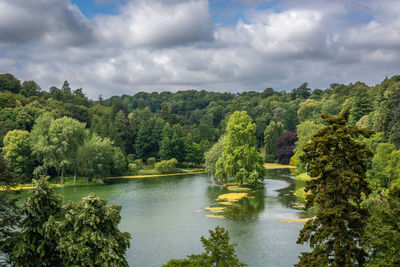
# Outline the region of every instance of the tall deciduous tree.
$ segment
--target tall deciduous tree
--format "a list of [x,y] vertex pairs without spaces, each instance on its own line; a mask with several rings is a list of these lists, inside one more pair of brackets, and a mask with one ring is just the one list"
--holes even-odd
[[259,179],[263,179],[265,174],[265,169],[263,165],[263,159],[256,147],[255,130],[255,125],[252,121],[251,117],[244,111],[235,111],[230,117],[226,129],[226,138],[223,145],[223,152],[216,164],[216,176],[220,179],[237,180],[242,186],[243,182],[256,183]]
[[12,169],[14,169],[14,173],[21,178],[28,178],[32,176],[33,161],[31,155],[30,139],[30,135],[28,131],[20,130],[12,130],[7,133],[3,140],[4,146],[3,148],[4,152],[4,158],[9,162]]
[[64,183],[64,172],[70,168],[74,169],[74,176],[76,176],[76,172],[78,167],[77,157],[77,153],[78,149],[83,143],[85,139],[86,134],[85,124],[71,118],[65,117],[51,121],[49,129],[49,136],[51,151],[51,163],[57,170],[61,172],[61,183]]
[[399,254],[400,248],[400,226],[399,222],[400,210],[400,179],[397,179],[386,193],[380,195],[372,201],[372,215],[367,226],[364,241],[364,246],[368,253],[369,262],[367,262],[367,266],[372,266],[376,267],[383,266],[400,266],[400,258]]
[[306,196],[307,208],[314,206],[316,210],[316,216],[307,222],[301,231],[297,242],[301,244],[308,242],[313,250],[302,254],[298,266],[359,266],[365,262],[366,253],[360,246],[360,239],[363,235],[365,223],[369,212],[361,206],[362,194],[368,195],[370,191],[365,176],[366,169],[365,158],[372,153],[363,145],[353,139],[359,136],[371,136],[370,131],[351,126],[346,126],[350,112],[346,107],[338,117],[322,114],[321,116],[329,125],[318,131],[311,140],[311,142],[303,147],[304,154],[300,159],[309,166],[309,174],[316,179],[308,181],[305,190],[311,192]]
[[276,153],[276,142],[281,135],[283,134],[284,128],[283,124],[280,122],[271,121],[270,123],[265,130],[264,135],[264,136],[265,158],[266,162],[273,162],[275,161]]

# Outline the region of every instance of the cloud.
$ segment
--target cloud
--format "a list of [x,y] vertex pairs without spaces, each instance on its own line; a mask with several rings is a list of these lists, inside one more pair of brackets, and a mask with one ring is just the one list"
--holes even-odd
[[123,44],[126,46],[150,46],[161,47],[179,45],[202,41],[212,41],[213,35],[214,25],[208,11],[208,1],[161,1],[149,0],[147,1],[136,1],[128,4],[123,7],[118,15],[112,15],[98,16],[95,20],[96,26],[98,30],[98,37],[100,41],[113,44]]
[[68,80],[73,88],[83,88],[92,99],[102,94],[106,97],[117,94],[133,94],[138,91],[201,89],[224,91],[259,90],[270,87],[280,90],[290,90],[307,81],[313,87],[326,88],[333,82],[348,83],[360,80],[372,84],[380,82],[385,76],[397,74],[400,67],[400,7],[398,2],[389,0],[375,1],[302,1],[284,0],[275,5],[271,2],[265,7],[258,7],[263,1],[242,1],[242,3],[251,2],[248,9],[243,11],[244,17],[236,23],[227,25],[214,23],[210,14],[210,6],[206,0],[132,0],[118,6],[118,13],[111,15],[96,15],[88,19],[68,0],[57,1],[49,0],[26,1],[20,0],[8,1],[0,0],[0,73],[9,72],[24,80],[35,80],[45,89],[53,85],[60,86],[64,80]]
[[65,0],[60,1],[46,0],[26,1],[22,0],[4,1],[0,1],[0,43],[13,43],[21,44],[35,41],[49,44],[62,45],[79,45],[89,42],[92,36],[92,30],[88,20],[83,16],[78,7]]

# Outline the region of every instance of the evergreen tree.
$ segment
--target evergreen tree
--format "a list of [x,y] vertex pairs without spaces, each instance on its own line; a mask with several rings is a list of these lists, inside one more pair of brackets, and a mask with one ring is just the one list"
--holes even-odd
[[0,188],[1,186],[0,195],[0,250],[8,255],[11,255],[13,241],[12,239],[18,232],[20,224],[20,217],[19,208],[17,205],[18,198],[15,197],[16,194],[20,193],[20,190],[11,190],[19,183],[19,179],[16,179],[13,173],[6,160],[0,154]]
[[347,266],[364,265],[366,253],[360,246],[360,240],[362,236],[368,212],[361,204],[363,194],[368,195],[370,191],[365,177],[366,167],[365,158],[371,154],[367,148],[353,139],[361,135],[368,137],[373,133],[369,131],[352,126],[346,126],[350,112],[346,107],[338,117],[322,114],[321,116],[329,125],[323,128],[316,133],[308,144],[303,147],[304,155],[300,158],[308,167],[309,175],[315,179],[307,182],[305,190],[311,193],[307,194],[307,208],[314,206],[316,210],[316,216],[307,222],[301,231],[297,242],[301,244],[308,242],[313,250],[302,254],[298,266]]
[[43,178],[39,180],[33,180],[36,186],[32,196],[27,199],[22,207],[22,211],[23,219],[21,225],[21,231],[14,241],[11,259],[14,265],[24,267],[49,266],[61,266],[61,261],[57,249],[57,240],[49,237],[49,233],[46,224],[51,216],[57,216],[61,211],[62,204],[63,200],[61,196],[53,192],[46,180]]

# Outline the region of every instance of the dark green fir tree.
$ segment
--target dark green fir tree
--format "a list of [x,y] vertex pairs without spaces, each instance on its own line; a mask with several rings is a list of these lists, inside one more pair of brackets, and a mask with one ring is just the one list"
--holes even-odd
[[362,266],[365,261],[366,254],[359,244],[364,231],[365,224],[369,216],[367,209],[360,206],[364,195],[368,195],[370,191],[366,179],[366,166],[365,159],[372,154],[365,146],[354,140],[359,136],[369,137],[373,132],[353,126],[346,126],[350,112],[346,107],[339,116],[330,116],[322,113],[321,117],[329,124],[314,135],[310,142],[303,147],[304,154],[300,158],[307,167],[309,175],[314,178],[308,182],[305,190],[308,191],[306,208],[315,207],[317,216],[307,222],[301,231],[297,242],[301,244],[308,242],[313,251],[301,254],[298,266]]

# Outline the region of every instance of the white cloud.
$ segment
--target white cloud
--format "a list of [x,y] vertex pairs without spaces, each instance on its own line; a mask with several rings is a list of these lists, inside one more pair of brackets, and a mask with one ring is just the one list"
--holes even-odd
[[208,11],[208,1],[186,1],[176,2],[172,4],[167,1],[166,2],[151,0],[149,1],[135,1],[124,6],[121,10],[120,14],[112,16],[108,15],[98,16],[95,21],[98,31],[98,36],[100,41],[114,44],[123,44],[126,46],[155,46],[159,47],[179,45],[201,41],[212,41],[214,26]]
[[[64,80],[68,80],[73,88],[82,87],[89,96],[94,98],[101,94],[107,96],[124,93],[133,94],[138,91],[201,89],[233,91],[244,90],[261,90],[269,86],[279,89],[291,89],[307,81],[314,87],[327,87],[334,82],[348,83],[360,80],[369,83],[377,83],[387,75],[394,75],[400,68],[400,6],[393,1],[347,1],[323,2],[330,7],[324,9],[320,1],[283,1],[278,11],[271,9],[245,11],[246,19],[233,25],[214,25],[210,15],[208,2],[204,0],[170,0],[130,1],[120,7],[117,15],[98,15],[89,20],[68,0],[59,1],[47,0],[27,1],[20,0],[8,1],[0,0],[0,73],[9,72],[24,80],[36,80],[45,90],[53,85],[60,86]],[[351,17],[360,10],[373,18],[365,21]]]

